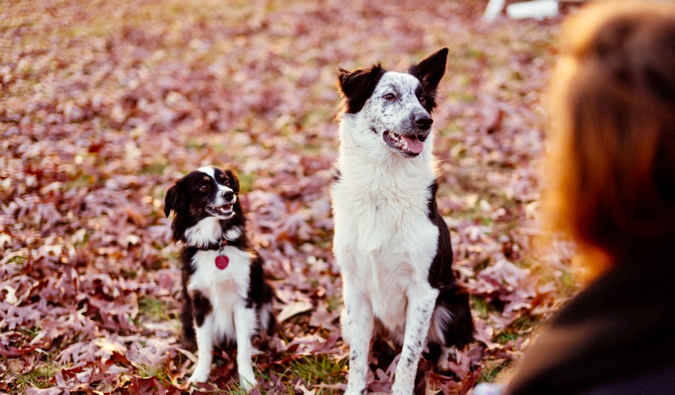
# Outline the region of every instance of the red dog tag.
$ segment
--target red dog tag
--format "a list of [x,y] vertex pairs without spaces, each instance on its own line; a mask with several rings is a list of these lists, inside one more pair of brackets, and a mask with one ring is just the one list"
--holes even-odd
[[225,269],[229,264],[229,258],[226,256],[217,256],[215,260],[216,267],[221,270]]

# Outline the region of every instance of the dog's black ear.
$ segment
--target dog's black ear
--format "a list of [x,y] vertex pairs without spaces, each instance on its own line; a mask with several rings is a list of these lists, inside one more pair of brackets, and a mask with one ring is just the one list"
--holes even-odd
[[352,71],[348,71],[342,68],[339,69],[338,82],[338,87],[344,98],[344,106],[343,111],[349,113],[356,113],[360,111],[369,97],[371,96],[377,84],[386,71],[378,64],[368,68],[359,68]]
[[445,71],[448,53],[448,48],[444,48],[429,56],[416,65],[411,66],[408,71],[412,75],[416,77],[421,83],[426,93],[435,97],[437,87]]
[[183,199],[179,190],[179,182],[176,182],[167,192],[165,199],[164,214],[165,212],[166,217],[169,217],[171,210],[177,213]]
[[239,180],[236,174],[233,170],[229,169],[228,168],[225,172],[226,175],[229,180],[230,184],[230,188],[236,193],[239,193]]

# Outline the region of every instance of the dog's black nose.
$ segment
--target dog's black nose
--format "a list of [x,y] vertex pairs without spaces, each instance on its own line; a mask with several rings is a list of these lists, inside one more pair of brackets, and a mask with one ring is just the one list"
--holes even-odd
[[232,191],[228,191],[223,193],[223,196],[226,201],[230,201],[232,200],[234,196],[234,192]]
[[428,114],[424,113],[419,113],[414,115],[414,124],[419,128],[423,130],[426,130],[430,128],[433,122],[433,120]]

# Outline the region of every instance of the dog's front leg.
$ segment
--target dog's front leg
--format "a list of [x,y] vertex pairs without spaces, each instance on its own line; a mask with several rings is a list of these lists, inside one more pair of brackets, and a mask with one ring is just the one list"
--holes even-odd
[[366,394],[366,380],[368,368],[368,357],[373,328],[373,316],[371,303],[362,292],[355,290],[348,286],[348,281],[345,279],[344,290],[344,296],[350,348],[350,355],[348,383],[345,395]]
[[435,305],[439,292],[431,287],[427,284],[420,284],[416,286],[412,286],[408,294],[408,302],[406,316],[406,324],[402,352],[397,366],[395,380],[392,390],[392,395],[412,395],[419,359],[422,351],[424,347]]
[[190,383],[207,382],[210,372],[212,359],[213,337],[213,315],[211,314],[204,319],[198,327],[195,322],[195,328],[198,351],[198,361],[194,371],[189,380]]
[[237,347],[237,362],[240,385],[242,389],[249,391],[257,385],[252,365],[252,349],[251,338],[256,327],[256,319],[255,310],[251,308],[246,308],[243,304],[236,307],[234,311],[235,328]]

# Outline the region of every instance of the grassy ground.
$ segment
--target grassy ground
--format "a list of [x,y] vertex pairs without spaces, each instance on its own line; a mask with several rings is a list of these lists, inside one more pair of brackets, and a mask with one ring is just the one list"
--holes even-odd
[[[471,292],[478,342],[466,350],[450,376],[435,374],[433,363],[420,363],[419,383],[451,393],[464,393],[478,381],[489,381],[519,358],[531,334],[554,309],[577,289],[569,264],[572,248],[563,241],[538,250],[539,164],[547,128],[543,97],[555,56],[558,19],[543,22],[500,19],[490,24],[480,20],[485,1],[408,1],[374,4],[355,1],[234,1],[198,0],[80,1],[9,1],[0,4],[1,151],[0,164],[0,390],[15,393],[38,388],[126,393],[142,391],[180,393],[195,356],[178,344],[179,275],[176,256],[180,247],[169,241],[168,220],[162,216],[164,194],[174,179],[203,164],[231,165],[240,175],[254,243],[264,257],[280,298],[279,310],[308,303],[312,306],[284,321],[277,336],[260,341],[256,365],[262,393],[339,393],[347,371],[346,348],[337,334],[341,289],[339,272],[331,253],[332,225],[327,187],[337,147],[335,116],[340,99],[335,88],[337,67],[353,68],[380,62],[388,69],[402,70],[445,45],[450,49],[447,71],[440,88],[443,99],[434,115],[438,137],[435,150],[442,173],[438,204],[451,230],[458,276]],[[232,350],[219,350],[211,376],[212,384],[229,393],[241,393],[230,383],[235,374]],[[387,347],[377,347],[370,390],[386,390],[391,383]]]

